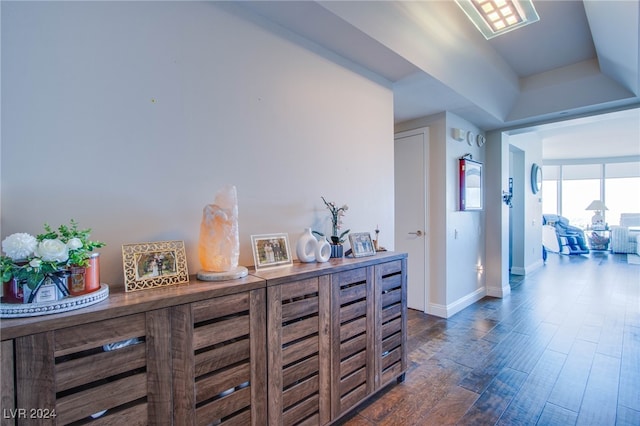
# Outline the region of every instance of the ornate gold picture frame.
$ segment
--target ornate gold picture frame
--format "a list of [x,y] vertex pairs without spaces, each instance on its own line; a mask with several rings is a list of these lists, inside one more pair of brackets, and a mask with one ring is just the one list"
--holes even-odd
[[127,292],[154,288],[185,283],[189,281],[184,241],[162,241],[131,244],[126,244],[122,246],[125,286]]

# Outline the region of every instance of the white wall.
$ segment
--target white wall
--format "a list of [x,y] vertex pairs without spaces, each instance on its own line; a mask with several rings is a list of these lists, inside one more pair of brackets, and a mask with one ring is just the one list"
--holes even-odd
[[533,163],[542,164],[542,139],[536,132],[530,132],[521,134],[508,136],[508,143],[514,148],[522,152],[522,166],[515,169],[520,173],[516,178],[520,183],[519,197],[513,199],[517,202],[518,218],[517,224],[522,228],[517,234],[522,238],[513,242],[521,256],[520,259],[521,263],[517,264],[516,268],[512,268],[512,273],[523,275],[529,273],[542,265],[542,192],[533,195],[531,181],[531,171]]
[[198,271],[197,244],[202,207],[212,201],[217,190],[227,182],[238,186],[241,247],[240,264],[253,265],[249,241],[253,233],[288,232],[292,246],[303,227],[328,230],[328,214],[319,196],[350,206],[344,225],[355,231],[373,231],[378,223],[382,245],[393,250],[393,98],[389,86],[322,50],[274,29],[256,17],[247,16],[233,5],[210,2],[2,2],[2,62],[1,237],[17,232],[40,233],[44,222],[56,226],[73,218],[93,230],[92,238],[108,243],[101,251],[103,282],[122,283],[121,244],[149,241],[185,240],[190,274]]
[[509,149],[509,178],[513,178],[513,195],[511,207],[509,210],[509,235],[510,273],[515,274],[524,275],[525,265],[524,235],[525,231],[525,197],[526,193],[524,172],[525,168],[525,152],[510,144]]
[[509,146],[507,138],[500,130],[487,132],[486,152],[485,195],[486,208],[485,212],[486,238],[485,243],[486,263],[485,268],[487,295],[497,297],[505,297],[510,293],[509,274],[509,208],[502,200],[502,193],[508,190],[509,164]]
[[396,126],[396,132],[428,126],[430,131],[429,180],[430,257],[428,261],[428,267],[430,283],[430,300],[429,313],[443,317],[450,317],[484,296],[486,292],[484,272],[478,272],[478,265],[484,268],[485,252],[484,211],[459,211],[459,158],[468,153],[472,154],[474,160],[484,162],[484,147],[479,147],[475,144],[470,146],[466,141],[458,141],[452,138],[452,128],[460,128],[477,134],[481,131],[474,125],[451,113],[443,113],[403,123]]

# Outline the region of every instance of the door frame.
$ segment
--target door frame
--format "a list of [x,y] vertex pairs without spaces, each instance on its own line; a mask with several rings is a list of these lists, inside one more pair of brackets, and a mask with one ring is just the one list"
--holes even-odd
[[[422,127],[415,129],[399,132],[394,134],[394,152],[396,140],[408,137],[422,135],[424,156],[423,161],[422,180],[424,187],[424,215],[422,227],[424,234],[423,240],[425,257],[422,261],[422,265],[424,280],[424,313],[430,314],[430,278],[429,274],[430,244],[429,210],[428,208],[430,201],[429,176],[429,152],[430,148],[429,127]],[[394,229],[394,235],[399,235],[397,229]],[[409,257],[408,262],[413,260]],[[395,170],[394,172],[394,181],[395,179]],[[394,204],[394,212],[396,207]]]

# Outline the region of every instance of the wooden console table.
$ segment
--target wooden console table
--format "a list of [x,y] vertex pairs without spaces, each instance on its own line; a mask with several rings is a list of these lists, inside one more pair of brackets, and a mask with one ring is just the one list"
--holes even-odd
[[389,383],[402,380],[407,367],[406,254],[388,252],[361,259],[332,259],[326,263],[298,263],[286,268],[258,271],[238,280],[212,283],[193,280],[188,284],[125,294],[124,289],[111,286],[109,299],[80,310],[39,317],[1,320],[0,327],[2,425],[29,424],[62,425],[80,421],[87,424],[168,425],[244,424],[260,425],[331,424]]

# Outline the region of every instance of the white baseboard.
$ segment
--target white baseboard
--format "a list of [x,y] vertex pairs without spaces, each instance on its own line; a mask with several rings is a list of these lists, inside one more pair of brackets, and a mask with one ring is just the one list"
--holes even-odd
[[520,267],[512,266],[510,270],[510,273],[514,275],[526,275],[526,270],[524,267]]
[[480,288],[475,291],[465,296],[446,306],[438,304],[429,303],[429,314],[444,318],[448,318],[452,316],[481,299],[487,294],[486,288]]
[[487,286],[487,296],[499,298],[501,298],[505,297],[510,294],[511,290],[509,283],[505,284],[507,285],[501,287],[495,286]]
[[519,275],[523,276],[533,272],[534,271],[538,269],[544,265],[543,259],[539,259],[539,260],[525,267],[521,267],[513,266],[511,268],[510,273],[514,275]]

